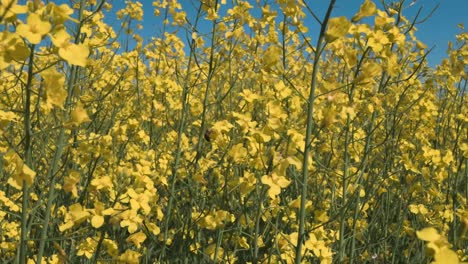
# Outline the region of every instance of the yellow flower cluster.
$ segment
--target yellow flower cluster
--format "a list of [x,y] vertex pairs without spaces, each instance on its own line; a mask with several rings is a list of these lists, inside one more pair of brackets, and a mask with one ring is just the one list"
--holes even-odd
[[[428,47],[415,37],[415,21],[404,16],[404,1],[385,2],[382,10],[372,0],[366,0],[349,16],[333,17],[334,0],[324,15],[309,1],[278,0],[274,1],[195,1],[155,0],[149,13],[147,1],[114,1],[114,8],[107,0],[72,1],[72,5],[43,1],[0,0],[0,182],[0,250],[0,263],[364,263],[459,263],[468,262],[468,189],[467,96],[468,34],[462,28],[456,43],[450,44],[447,57],[437,66],[427,65]],[[140,31],[146,19],[153,19],[158,27]]]

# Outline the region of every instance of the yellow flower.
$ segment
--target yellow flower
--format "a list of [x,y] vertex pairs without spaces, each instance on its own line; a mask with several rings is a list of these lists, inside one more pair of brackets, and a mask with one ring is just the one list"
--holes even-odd
[[136,264],[140,263],[139,259],[141,256],[141,254],[135,251],[128,249],[118,258],[119,261],[128,264]]
[[91,182],[91,186],[92,186],[98,190],[104,189],[107,190],[109,189],[113,189],[114,185],[110,176],[106,175],[106,176],[94,178]]
[[376,12],[377,11],[375,3],[369,0],[366,0],[361,6],[359,12],[352,18],[352,22],[357,22],[363,18],[366,17],[374,15]]
[[84,44],[75,44],[69,41],[71,38],[65,30],[60,30],[54,34],[51,38],[54,45],[59,48],[58,54],[62,59],[66,60],[70,64],[79,66],[84,67],[87,65],[87,58],[90,52],[88,46]]
[[88,259],[90,259],[93,255],[96,249],[97,243],[97,242],[95,239],[88,237],[86,240],[79,244],[77,248],[78,249],[77,254],[79,256],[84,256]]
[[239,246],[240,247],[244,249],[248,249],[250,248],[250,244],[249,246],[247,239],[243,236],[242,237],[238,237],[237,239],[237,243]]
[[38,14],[32,13],[28,16],[27,20],[27,24],[22,24],[18,25],[17,29],[17,33],[21,36],[26,38],[30,43],[35,44],[39,44],[44,35],[46,35],[51,30],[51,26],[50,22],[42,21]]
[[86,111],[83,107],[81,103],[78,102],[74,110],[73,109],[70,115],[70,120],[66,125],[67,127],[72,126],[78,126],[82,123],[86,122],[91,121]]
[[146,226],[153,234],[154,235],[156,236],[157,235],[160,233],[160,229],[156,224],[152,223],[147,223],[145,224]]
[[240,163],[246,158],[248,154],[247,149],[244,148],[242,143],[241,143],[234,145],[231,149],[228,154],[232,159],[235,163]]
[[53,6],[51,14],[53,18],[54,23],[58,24],[62,24],[69,19],[70,19],[70,15],[73,14],[73,9],[72,9],[66,4],[62,4],[59,6],[56,5],[52,3]]
[[[218,247],[216,244],[212,244],[208,246],[205,251],[208,256],[209,256],[211,260],[215,261],[220,261],[222,260],[222,256],[224,255],[224,250],[222,247]],[[215,260],[215,255],[218,258]]]
[[383,11],[377,10],[377,17],[375,17],[375,21],[374,23],[376,28],[387,30],[391,28],[395,22],[395,18],[394,17],[390,17]]
[[217,210],[219,211],[214,211],[209,214],[201,219],[198,224],[200,226],[209,230],[216,230],[216,229],[224,226],[226,222],[232,222],[235,220],[234,215],[233,215],[226,211],[222,210]]
[[376,30],[374,33],[373,31],[369,37],[368,44],[369,48],[370,46],[374,52],[380,52],[383,48],[386,45],[390,43],[390,42],[388,38],[382,30]]
[[136,232],[139,226],[143,221],[143,219],[139,216],[135,210],[127,210],[120,214],[120,218],[123,219],[120,223],[120,227],[125,228],[123,227],[127,227],[129,233],[133,233]]
[[69,63],[73,65],[82,66],[80,67],[85,67],[87,63],[87,58],[90,52],[88,47],[84,44],[75,44],[71,43],[65,47],[59,49],[59,55]]
[[2,18],[6,20],[11,19],[15,19],[17,14],[22,14],[27,12],[27,6],[17,5],[17,0],[1,0],[0,3],[0,14],[4,17]]
[[408,206],[411,213],[416,214],[426,215],[428,212],[427,208],[422,204],[414,205],[416,204],[412,204]]
[[127,192],[127,193],[130,198],[130,205],[132,209],[133,210],[137,211],[142,208],[144,214],[147,214],[151,212],[151,208],[149,205],[150,196],[147,192],[139,193],[135,192],[134,188],[130,188]]
[[71,193],[74,198],[78,197],[78,191],[77,184],[79,183],[80,179],[80,173],[76,171],[72,171],[69,175],[64,178],[64,183],[62,188],[65,192],[70,193]]
[[[14,212],[18,212],[20,211],[20,207],[16,204],[15,203],[15,202],[11,200],[6,196],[5,192],[1,191],[0,192],[0,204],[2,204],[4,206],[8,207],[8,209]],[[0,220],[2,219],[4,215],[3,216],[1,212],[0,214]]]
[[451,246],[446,237],[438,233],[436,229],[432,227],[428,227],[418,231],[416,231],[416,234],[419,239],[427,242],[427,248],[433,252],[434,256],[434,264],[456,264],[460,263],[458,256],[455,251],[450,249]]
[[23,40],[16,34],[5,31],[0,34],[0,70],[5,68],[9,66],[12,61],[19,61],[17,62],[23,61],[29,57],[30,53],[29,49],[25,44]]
[[255,93],[254,93],[249,89],[244,89],[240,94],[246,102],[251,103],[257,100],[261,99],[261,96]]
[[134,244],[137,248],[140,248],[142,243],[146,240],[147,236],[142,232],[141,231],[136,233],[135,233],[129,236],[126,240],[126,242],[130,242]]
[[434,255],[434,262],[431,263],[436,264],[456,264],[460,263],[459,260],[457,253],[452,250],[448,248],[444,247],[438,252]]
[[315,256],[319,257],[326,256],[329,250],[328,249],[326,246],[324,241],[319,239],[312,233],[309,234],[309,238],[305,243],[305,247],[313,252]]
[[116,242],[111,239],[104,239],[103,242],[103,244],[106,248],[107,253],[111,256],[113,257],[117,257],[118,253],[118,247]]
[[342,16],[341,17],[337,17],[329,19],[328,27],[327,31],[325,35],[325,38],[327,42],[331,42],[335,41],[335,40],[345,36],[348,32],[351,26],[351,23],[346,17]]
[[268,194],[270,198],[274,199],[281,192],[281,188],[285,188],[290,185],[290,181],[288,180],[283,176],[279,176],[275,173],[272,173],[271,176],[265,175],[261,178],[261,182],[264,184],[269,186]]
[[9,151],[4,157],[6,163],[8,168],[10,168],[12,174],[8,180],[8,183],[12,186],[18,189],[22,189],[21,188],[25,182],[28,187],[32,184],[35,178],[36,174],[33,170],[26,165],[18,154],[13,151]]
[[67,92],[64,88],[65,78],[66,77],[59,73],[53,68],[45,71],[40,75],[44,78],[44,83],[46,96],[47,108],[51,109],[53,105],[57,106],[62,109],[65,101],[67,97]]
[[87,220],[90,215],[90,214],[81,204],[77,203],[70,206],[67,213],[66,213],[64,221],[64,224],[63,224],[59,226],[59,230],[62,232],[66,230]]
[[13,112],[7,111],[9,112],[5,112],[1,110],[0,111],[0,130],[2,130],[6,128],[10,122],[16,122],[16,121],[18,117]]
[[263,65],[265,69],[269,70],[273,67],[280,62],[281,55],[282,51],[281,48],[274,45],[270,45],[265,51],[263,55],[262,62]]
[[100,228],[104,223],[104,216],[106,215],[110,215],[114,213],[114,209],[113,208],[103,209],[105,208],[103,203],[99,202],[95,202],[94,205],[94,209],[90,211],[94,214],[93,217],[91,219],[91,225],[95,228]]

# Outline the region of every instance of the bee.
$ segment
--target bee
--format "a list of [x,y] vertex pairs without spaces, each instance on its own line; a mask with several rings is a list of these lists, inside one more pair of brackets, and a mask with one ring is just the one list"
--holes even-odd
[[211,130],[210,128],[206,130],[204,136],[205,140],[209,142],[212,140],[213,134],[214,134],[212,128]]

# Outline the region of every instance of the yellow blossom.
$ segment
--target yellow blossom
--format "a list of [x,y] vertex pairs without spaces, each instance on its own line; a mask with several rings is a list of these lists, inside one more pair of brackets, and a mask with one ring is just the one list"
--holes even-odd
[[327,42],[332,42],[346,35],[351,26],[351,23],[346,17],[343,16],[339,17],[331,18],[328,23],[328,28],[325,35],[325,38]]
[[140,262],[140,260],[141,254],[135,251],[128,249],[123,253],[123,254],[119,256],[118,260],[123,263],[128,264],[139,264]]
[[52,10],[51,14],[53,18],[53,21],[58,24],[62,24],[69,19],[70,19],[70,15],[74,14],[73,13],[73,9],[72,9],[66,4],[57,5],[53,3],[51,3],[53,7]]
[[280,176],[273,172],[270,176],[266,175],[262,176],[261,181],[264,184],[269,186],[268,195],[270,198],[274,199],[281,192],[281,188],[285,188],[290,185],[290,181],[285,178],[284,176]]
[[69,175],[64,178],[63,190],[72,194],[73,197],[78,197],[78,191],[77,184],[79,183],[80,179],[80,173],[76,171],[72,171]]
[[19,155],[14,151],[10,150],[4,157],[4,161],[5,161],[7,166],[11,172],[10,178],[8,179],[8,183],[12,186],[20,190],[25,182],[27,186],[31,186],[35,178],[36,174],[29,166],[25,164]]
[[18,118],[17,115],[10,111],[5,112],[5,111],[0,110],[0,131],[6,128],[9,123],[12,122],[16,122],[17,118]]
[[51,108],[52,105],[56,106],[63,109],[64,103],[67,97],[67,92],[64,85],[65,81],[65,76],[57,72],[54,68],[50,68],[41,74],[44,80],[44,84],[45,92],[46,96],[47,108]]
[[31,44],[39,44],[42,39],[51,29],[51,24],[48,22],[42,20],[38,14],[32,13],[28,15],[27,24],[22,24],[18,25],[17,29],[17,33],[21,36],[26,38]]
[[64,231],[87,220],[90,215],[90,214],[81,204],[77,203],[70,206],[65,216],[64,223],[58,227],[60,231]]
[[0,33],[0,70],[4,69],[10,65],[13,61],[17,61],[21,62],[22,61],[29,57],[30,53],[29,49],[21,38],[19,38],[17,34],[12,33],[5,31]]
[[141,193],[137,193],[133,188],[129,188],[131,189],[127,190],[127,194],[130,198],[129,203],[130,201],[131,208],[136,211],[140,209],[142,209],[145,215],[151,212],[151,207],[149,206],[150,194],[145,192]]
[[93,215],[91,219],[91,225],[95,228],[100,228],[104,223],[104,216],[113,214],[114,213],[114,209],[112,208],[105,209],[104,204],[100,202],[95,202],[94,205],[94,209],[90,210],[91,211]]
[[358,13],[353,16],[352,21],[353,22],[357,22],[363,18],[366,17],[374,15],[376,12],[377,11],[375,3],[374,3],[370,0],[365,0],[365,1],[360,7],[360,9]]
[[1,0],[0,3],[0,14],[3,15],[3,19],[7,20],[14,19],[15,19],[16,15],[18,14],[22,14],[27,12],[27,6],[19,5],[17,4],[17,0]]
[[126,242],[130,242],[134,244],[137,248],[140,248],[142,243],[146,240],[146,236],[145,233],[141,232],[137,232],[130,235],[126,240]]
[[79,66],[84,67],[87,65],[87,59],[90,53],[88,46],[85,44],[75,44],[70,41],[71,38],[66,31],[62,29],[56,32],[51,38],[54,45],[59,48],[58,54],[62,59],[66,60],[70,64]]
[[88,237],[86,240],[79,244],[77,248],[78,249],[77,254],[79,256],[84,256],[88,259],[91,259],[95,251],[97,246],[97,242],[95,239]]
[[123,220],[119,223],[121,227],[127,227],[127,229],[129,233],[133,233],[137,231],[140,225],[143,221],[143,219],[139,216],[135,210],[127,210],[122,213],[118,216]]
[[69,122],[67,124],[68,126],[72,125],[73,126],[79,126],[81,123],[91,121],[86,111],[80,102],[78,102],[75,107],[75,109],[71,111],[70,117],[71,117]]

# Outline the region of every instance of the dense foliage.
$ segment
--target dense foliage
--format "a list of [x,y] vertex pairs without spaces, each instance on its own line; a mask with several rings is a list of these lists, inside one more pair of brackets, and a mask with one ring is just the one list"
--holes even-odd
[[[379,263],[457,263],[468,259],[468,193],[467,88],[468,35],[460,24],[460,33],[440,66],[427,67],[428,48],[413,35],[422,18],[406,18],[402,13],[404,1],[376,3],[366,0],[352,19],[333,16],[333,0],[322,17],[316,14],[313,1],[231,1],[221,0],[185,1],[190,12],[175,0],[154,1],[154,15],[164,21],[151,40],[135,34],[143,17],[142,3],[127,0],[125,8],[116,12],[106,0],[74,0],[67,5],[32,0],[21,6],[16,0],[0,0],[0,194],[0,263]],[[113,27],[104,21],[114,11],[118,18]],[[319,25],[319,30],[309,31],[310,22]]]

